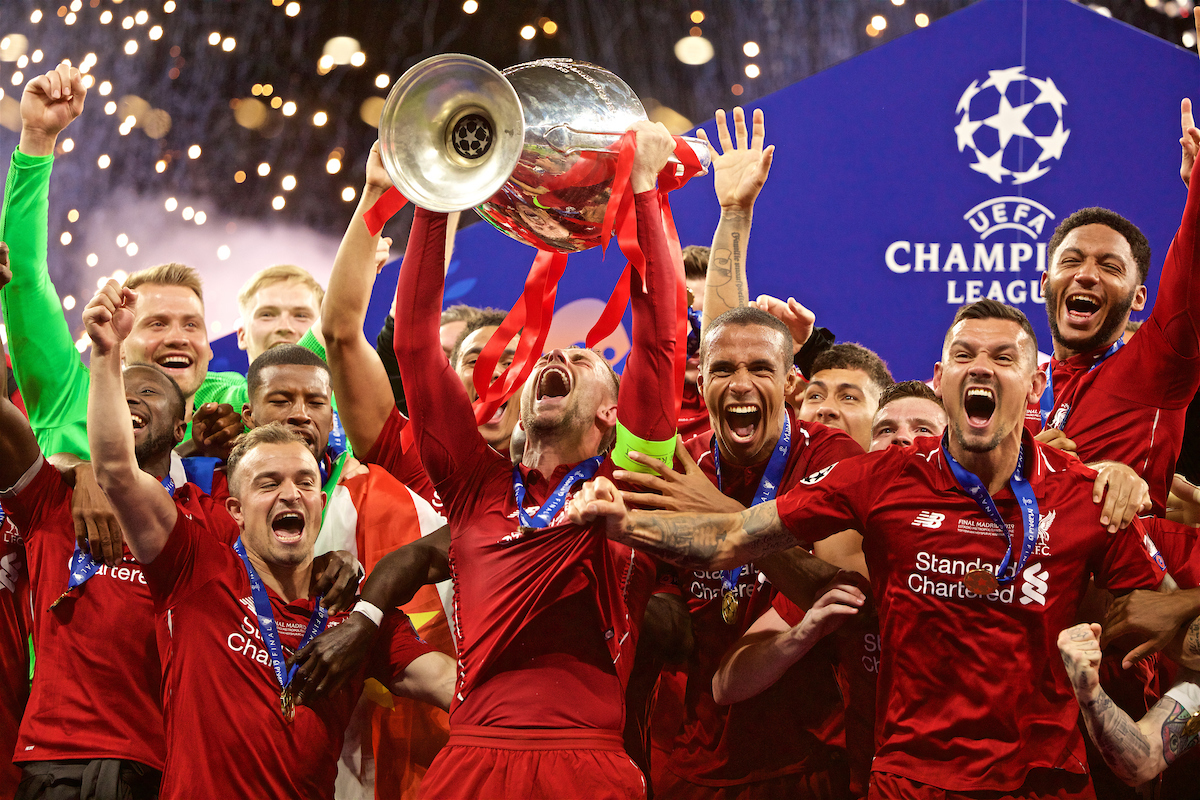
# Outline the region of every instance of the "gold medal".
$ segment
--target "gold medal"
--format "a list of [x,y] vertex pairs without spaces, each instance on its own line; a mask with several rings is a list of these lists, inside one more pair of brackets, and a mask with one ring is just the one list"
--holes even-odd
[[1191,715],[1185,724],[1182,730],[1184,736],[1189,738],[1199,733],[1200,733],[1200,713],[1196,713]]
[[73,588],[67,588],[49,607],[49,609],[52,610],[57,606],[64,600],[72,596]]
[[281,711],[285,721],[290,723],[294,720],[295,714],[295,705],[293,696],[290,690],[286,688],[281,692],[280,699],[280,703]]
[[999,582],[992,573],[984,569],[976,569],[969,572],[963,577],[962,582],[971,593],[980,596],[987,596],[999,590]]
[[736,595],[731,591],[723,593],[721,607],[721,614],[722,618],[726,624],[732,625],[736,624],[739,604]]

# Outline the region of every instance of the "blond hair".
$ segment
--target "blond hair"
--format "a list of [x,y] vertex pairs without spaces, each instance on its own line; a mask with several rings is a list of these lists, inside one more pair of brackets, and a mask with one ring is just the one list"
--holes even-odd
[[307,443],[302,437],[279,422],[273,422],[250,429],[238,437],[226,461],[226,475],[230,493],[236,495],[240,489],[241,476],[238,469],[244,459],[252,450],[261,445],[267,445],[297,443],[303,446],[306,452],[311,453]]
[[324,299],[325,290],[306,270],[294,265],[281,264],[267,267],[254,274],[242,287],[237,297],[239,310],[243,318],[247,316],[249,305],[257,293],[265,287],[281,282],[297,282],[308,288],[313,294],[318,312]]
[[180,286],[193,291],[202,303],[204,302],[201,280],[198,272],[192,268],[177,262],[171,262],[138,271],[128,276],[123,284],[124,288],[135,289],[142,285],[159,285]]

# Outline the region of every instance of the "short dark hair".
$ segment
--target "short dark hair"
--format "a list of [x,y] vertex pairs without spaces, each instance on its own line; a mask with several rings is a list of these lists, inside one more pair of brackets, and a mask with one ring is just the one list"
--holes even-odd
[[125,371],[136,367],[150,369],[160,374],[170,386],[170,393],[174,402],[174,411],[177,415],[177,419],[183,421],[186,417],[186,399],[176,380],[159,365],[148,362],[136,362],[126,365]]
[[690,245],[682,249],[682,256],[685,279],[702,279],[706,277],[711,252],[709,247],[698,245]]
[[702,369],[707,359],[708,342],[712,340],[723,327],[730,326],[761,326],[772,330],[781,334],[781,356],[785,372],[792,363],[793,338],[787,325],[774,316],[756,307],[750,306],[743,306],[733,308],[723,313],[710,323],[704,331],[700,345],[699,358]]
[[490,308],[481,310],[473,317],[466,320],[466,325],[457,338],[449,359],[451,368],[457,371],[458,362],[463,344],[467,337],[481,328],[501,325],[507,316],[507,312]]
[[915,398],[927,400],[936,403],[939,407],[944,409],[943,402],[927,384],[918,380],[907,380],[895,383],[883,390],[880,397],[878,408],[882,409],[891,402],[908,398]]
[[1146,237],[1135,224],[1114,211],[1099,207],[1090,207],[1079,210],[1062,220],[1055,230],[1048,243],[1049,256],[1052,260],[1064,240],[1071,231],[1084,225],[1095,224],[1105,225],[1123,236],[1129,245],[1138,269],[1139,284],[1144,284],[1147,278],[1151,259],[1151,247]]
[[943,345],[943,352],[949,341],[951,333],[955,326],[965,320],[974,320],[997,319],[1016,322],[1029,337],[1033,346],[1033,361],[1035,369],[1037,365],[1037,336],[1026,315],[1018,308],[990,299],[985,299],[960,307],[957,312],[945,335]]
[[251,363],[247,376],[247,396],[252,399],[264,383],[262,372],[270,367],[292,365],[320,368],[331,376],[330,369],[325,360],[311,351],[299,345],[288,343],[281,343],[270,348],[262,353]]
[[858,370],[866,374],[881,392],[893,384],[894,380],[886,363],[873,351],[857,343],[839,343],[822,352],[814,359],[811,370],[811,375],[830,369],[839,369]]

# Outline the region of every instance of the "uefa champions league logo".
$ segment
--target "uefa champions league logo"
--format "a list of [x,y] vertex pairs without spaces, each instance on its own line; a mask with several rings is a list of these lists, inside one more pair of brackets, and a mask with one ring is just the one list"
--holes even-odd
[[955,129],[959,152],[970,150],[975,159],[970,168],[985,175],[997,183],[1026,184],[1046,174],[1054,161],[1059,159],[1070,134],[1063,124],[1063,108],[1069,103],[1049,77],[1042,79],[1025,75],[1023,65],[1001,70],[990,70],[986,81],[973,80],[959,99],[956,109],[959,119]]

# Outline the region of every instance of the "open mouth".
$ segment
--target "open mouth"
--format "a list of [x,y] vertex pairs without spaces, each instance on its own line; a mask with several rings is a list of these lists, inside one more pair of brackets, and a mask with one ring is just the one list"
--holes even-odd
[[483,424],[490,425],[499,425],[503,419],[508,405],[508,401],[499,406],[488,421]]
[[549,366],[543,370],[538,379],[535,399],[540,400],[549,398],[564,397],[569,394],[571,387],[571,376],[565,369],[555,366]]
[[276,514],[271,521],[271,528],[276,538],[283,543],[294,543],[300,541],[303,536],[305,524],[305,519],[303,514],[297,511],[287,510]]
[[1068,318],[1072,321],[1082,323],[1088,321],[1101,307],[1100,301],[1092,296],[1081,294],[1074,294],[1067,297],[1064,303]]
[[987,425],[996,409],[996,400],[994,391],[986,387],[968,387],[963,406],[969,423],[975,427],[983,427]]
[[158,365],[168,370],[184,370],[190,367],[194,363],[192,358],[184,354],[172,353],[160,357],[157,361]]
[[145,428],[148,424],[148,420],[140,414],[136,412],[131,412],[131,418],[133,429],[136,431]]
[[725,418],[728,429],[735,440],[744,442],[750,440],[754,435],[761,421],[762,415],[761,409],[751,404],[734,404],[725,407]]

